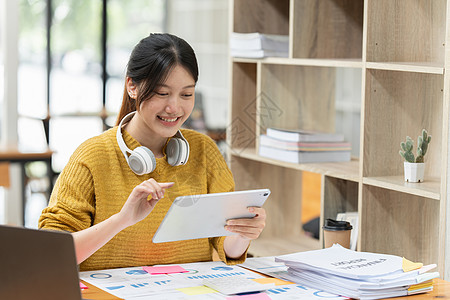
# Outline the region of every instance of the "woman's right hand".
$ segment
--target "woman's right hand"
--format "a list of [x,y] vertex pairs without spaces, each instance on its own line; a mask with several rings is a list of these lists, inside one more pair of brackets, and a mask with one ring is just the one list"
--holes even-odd
[[[153,209],[158,201],[164,197],[165,190],[173,186],[174,182],[163,183],[159,183],[152,178],[143,182],[134,188],[130,194],[126,202],[119,213],[119,217],[124,221],[127,227],[133,225],[147,217]],[[151,197],[149,201],[149,196]]]

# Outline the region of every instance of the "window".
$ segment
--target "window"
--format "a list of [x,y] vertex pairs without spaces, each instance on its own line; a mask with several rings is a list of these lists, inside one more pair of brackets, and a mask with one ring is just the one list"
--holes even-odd
[[[56,173],[60,172],[77,146],[89,137],[100,134],[104,130],[113,125],[122,100],[125,70],[129,54],[137,42],[151,32],[163,32],[165,27],[166,0],[20,0],[20,27],[19,46],[20,50],[18,107],[20,116],[18,126],[20,144],[35,148],[47,142],[55,152],[51,166]],[[43,119],[48,128],[48,132],[43,131],[46,126],[30,126],[30,124],[41,124]],[[30,130],[30,128],[40,128],[43,130]]]
[[[126,64],[132,48],[144,37],[150,33],[165,31],[166,0],[19,0],[19,22],[18,111],[18,135],[19,145],[22,149],[37,150],[45,149],[49,145],[55,152],[52,158],[52,171],[57,174],[62,171],[72,153],[83,141],[114,125],[122,100]],[[46,176],[47,168],[45,163],[34,162],[26,164],[26,173],[29,180],[25,190],[27,201],[25,213],[25,227],[36,227],[40,212],[46,205],[52,185]],[[0,90],[3,90],[3,78],[0,77]],[[0,58],[0,72],[4,66]],[[0,206],[4,196],[0,192]],[[1,108],[3,94],[0,94],[0,104]],[[0,221],[4,218],[0,214]]]

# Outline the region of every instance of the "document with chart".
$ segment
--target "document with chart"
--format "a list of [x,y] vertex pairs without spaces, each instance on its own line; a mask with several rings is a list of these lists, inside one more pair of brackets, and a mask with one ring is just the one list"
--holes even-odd
[[199,299],[230,299],[230,295],[226,295],[204,285],[204,280],[216,280],[222,278],[245,278],[264,285],[272,284],[273,287],[269,288],[262,292],[260,296],[268,297],[274,300],[288,299],[292,300],[299,299],[305,300],[322,299],[331,299],[340,300],[345,298],[320,290],[274,278],[264,276],[239,266],[229,266],[221,262],[202,262],[176,265],[184,270],[183,272],[166,274],[151,275],[142,267],[138,267],[79,272],[81,279],[117,297],[125,299],[144,299],[148,300],[157,299]]

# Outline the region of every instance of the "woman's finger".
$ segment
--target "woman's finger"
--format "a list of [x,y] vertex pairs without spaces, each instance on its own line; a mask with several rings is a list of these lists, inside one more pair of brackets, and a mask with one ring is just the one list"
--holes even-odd
[[262,220],[246,219],[231,219],[233,220],[228,220],[225,225],[232,226],[253,227],[254,228],[264,227],[264,223]]
[[226,226],[225,229],[231,232],[239,234],[239,235],[248,239],[254,239],[258,238],[262,230],[257,229],[253,228],[245,227],[236,227],[230,226],[232,227]]
[[148,180],[147,180],[142,183],[142,185],[146,186],[149,190],[149,194],[151,194],[153,199],[159,199],[163,198],[165,190],[166,189],[171,187],[175,184],[173,182],[163,183],[159,183],[152,178]]
[[248,207],[248,211],[255,214],[256,215],[255,217],[265,218],[266,217],[266,213],[264,208],[260,207]]

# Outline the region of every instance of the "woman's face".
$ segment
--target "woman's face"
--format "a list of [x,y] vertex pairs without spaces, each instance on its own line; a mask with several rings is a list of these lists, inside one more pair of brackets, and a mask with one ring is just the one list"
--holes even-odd
[[190,115],[193,109],[195,101],[195,82],[192,76],[184,67],[177,65],[169,72],[167,79],[162,85],[157,87],[155,91],[155,95],[150,99],[142,102],[139,113],[139,117],[143,123],[144,127],[148,128],[152,133],[162,137],[167,138],[175,135],[182,125]]

